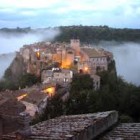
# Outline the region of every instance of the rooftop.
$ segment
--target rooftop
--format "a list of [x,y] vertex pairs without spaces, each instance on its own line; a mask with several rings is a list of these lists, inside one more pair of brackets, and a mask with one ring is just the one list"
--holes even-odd
[[[12,100],[19,99],[17,98],[26,94],[28,95],[24,96],[25,97],[21,99],[21,101],[25,101],[30,103],[38,105],[43,99],[47,97],[47,94],[43,93],[42,91],[43,87],[39,86],[33,86],[31,87],[19,90],[13,91],[8,90],[6,91],[0,92],[0,103],[1,105],[1,102],[4,102],[4,100],[1,100],[2,98],[6,100],[6,99]],[[46,85],[47,88],[49,85]]]
[[34,104],[38,105],[43,99],[47,97],[47,94],[44,94],[42,91],[38,90],[39,91],[34,90],[32,91],[30,91],[27,96],[22,99],[22,101],[24,101]]
[[14,116],[19,115],[19,113],[23,112],[26,108],[23,104],[19,102],[15,99],[4,99],[0,101],[0,115],[9,115]]
[[[31,133],[28,138],[28,140],[32,140],[30,139],[36,140],[40,140],[38,139],[45,140],[90,140],[94,138],[101,133],[117,122],[118,116],[117,112],[115,111],[109,111],[107,112],[103,112],[88,114],[75,115],[63,116],[52,119],[39,123],[35,125],[31,126]],[[3,137],[8,140],[9,137],[10,139],[11,140],[12,140],[16,137],[13,135],[7,135]]]
[[140,123],[121,123],[105,136],[101,139],[99,140],[140,140]]
[[99,50],[95,48],[86,47],[88,48],[84,47],[80,49],[82,49],[82,51],[83,51],[90,57],[105,57],[106,55]]

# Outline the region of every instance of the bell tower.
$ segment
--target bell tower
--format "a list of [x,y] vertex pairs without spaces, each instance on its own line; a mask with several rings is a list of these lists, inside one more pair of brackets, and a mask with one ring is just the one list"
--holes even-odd
[[70,42],[71,49],[72,47],[76,52],[77,56],[80,52],[80,40],[78,39],[71,39]]

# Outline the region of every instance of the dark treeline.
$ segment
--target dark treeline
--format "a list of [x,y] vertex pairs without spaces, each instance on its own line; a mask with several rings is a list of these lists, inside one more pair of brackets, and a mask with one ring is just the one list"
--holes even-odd
[[4,91],[8,89],[9,90],[18,90],[19,88],[23,88],[32,86],[32,85],[40,83],[40,77],[36,77],[35,75],[26,73],[21,75],[20,76],[17,80],[16,78],[16,81],[11,79],[10,77],[12,76],[8,75],[9,71],[9,69],[7,69],[6,74],[3,78],[5,79],[0,80],[0,92],[3,91]]
[[18,27],[16,28],[2,28],[1,27],[0,32],[9,33],[27,33],[33,30],[29,27],[23,28]]
[[[47,30],[53,30],[54,31],[58,29],[60,27],[53,27],[55,28],[50,27],[44,28],[38,28],[32,29],[31,27],[27,27],[23,28],[18,27],[16,28],[2,28],[0,29],[0,33],[15,34],[21,34],[36,33],[42,33],[46,31]],[[46,36],[47,39],[49,36]]]
[[63,26],[51,28],[52,27],[44,28],[32,29],[31,27],[23,28],[18,27],[16,28],[4,28],[0,29],[0,32],[11,33],[27,33],[31,32],[34,33],[38,31],[42,31],[48,29],[60,29],[60,33],[61,32],[54,40],[55,41],[65,42],[69,42],[69,40],[73,38],[77,38],[81,40],[81,42],[86,43],[95,43],[101,40],[112,41],[110,40],[121,41],[140,41],[140,29],[135,29],[123,28],[125,29],[117,28],[113,28],[106,26],[84,26],[80,25],[78,26]]
[[140,41],[140,29],[130,29],[126,28],[122,29],[111,28],[107,26],[62,26],[58,28],[60,28],[61,34],[56,37],[55,40],[56,41],[62,41],[70,42],[68,41],[72,38],[77,38],[81,40],[81,42],[88,43],[95,43],[101,40],[112,41],[110,40],[121,41]]

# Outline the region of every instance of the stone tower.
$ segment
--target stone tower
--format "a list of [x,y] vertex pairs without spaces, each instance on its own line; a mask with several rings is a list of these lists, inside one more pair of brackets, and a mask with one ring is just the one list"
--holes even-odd
[[76,51],[76,55],[79,55],[80,51],[80,40],[78,39],[71,39],[70,42],[71,47]]

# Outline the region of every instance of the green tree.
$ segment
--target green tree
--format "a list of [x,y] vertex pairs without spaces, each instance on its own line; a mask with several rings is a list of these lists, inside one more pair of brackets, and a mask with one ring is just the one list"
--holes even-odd
[[80,92],[80,91],[93,89],[93,80],[90,76],[89,74],[78,74],[74,75],[74,76],[72,80],[70,91],[71,95],[72,94],[76,92]]
[[19,85],[22,89],[23,88],[27,86],[31,86],[35,84],[40,82],[40,78],[35,76],[35,75],[27,73],[23,75],[19,78]]

